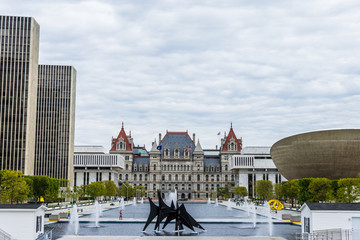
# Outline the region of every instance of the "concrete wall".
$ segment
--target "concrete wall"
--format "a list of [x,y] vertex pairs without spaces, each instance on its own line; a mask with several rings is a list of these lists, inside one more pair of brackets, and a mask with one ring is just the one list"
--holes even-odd
[[302,232],[304,232],[304,217],[310,218],[310,232],[321,230],[337,229],[341,228],[342,229],[352,229],[352,217],[360,217],[360,211],[311,211],[306,205],[301,212],[301,218]]
[[[45,211],[41,209],[35,210],[37,209],[0,209],[0,228],[11,235],[12,239],[22,240],[35,239],[39,236],[38,235],[44,232],[44,215]],[[36,232],[36,220],[37,216],[42,216],[42,226],[40,232]]]

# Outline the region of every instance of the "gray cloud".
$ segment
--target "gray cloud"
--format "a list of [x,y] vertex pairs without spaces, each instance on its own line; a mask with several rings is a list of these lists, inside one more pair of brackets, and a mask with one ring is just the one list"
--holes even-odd
[[360,127],[358,105],[360,98],[359,65],[360,15],[360,3],[354,0],[340,1],[219,1],[165,1],[63,1],[56,3],[38,0],[26,1],[0,0],[1,14],[33,16],[41,26],[40,63],[73,65],[77,70],[76,144],[100,144],[109,147],[111,136],[117,136],[123,120],[127,131],[131,130],[136,144],[144,145],[148,148],[159,132],[189,130],[189,135],[194,131],[204,147],[214,147],[219,144],[218,132],[228,131],[232,121],[238,137],[243,137],[244,145],[271,145],[278,140],[290,135],[313,130]]

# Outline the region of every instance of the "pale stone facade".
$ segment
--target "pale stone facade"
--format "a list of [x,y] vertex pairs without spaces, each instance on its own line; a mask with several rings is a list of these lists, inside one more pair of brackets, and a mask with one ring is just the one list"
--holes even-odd
[[155,139],[149,152],[143,147],[135,147],[131,136],[125,133],[123,126],[117,138],[113,138],[110,154],[121,154],[125,159],[125,168],[120,171],[119,179],[121,183],[126,183],[134,186],[141,185],[145,187],[147,196],[156,198],[156,191],[160,190],[164,192],[177,190],[179,198],[194,199],[203,199],[216,196],[216,191],[218,187],[223,187],[227,184],[234,186],[235,181],[235,177],[230,167],[229,160],[232,155],[240,153],[242,146],[241,139],[237,139],[231,125],[229,134],[224,136],[222,140],[220,149],[203,150],[199,140],[196,142],[194,133],[192,140],[187,132],[167,132],[163,139],[159,133],[159,145]]

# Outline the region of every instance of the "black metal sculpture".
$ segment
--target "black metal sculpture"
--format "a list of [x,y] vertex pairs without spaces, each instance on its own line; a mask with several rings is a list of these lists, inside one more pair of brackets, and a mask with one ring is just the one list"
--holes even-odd
[[152,201],[150,197],[149,198],[150,208],[150,212],[146,223],[143,229],[144,232],[148,226],[155,217],[157,217],[156,223],[154,229],[155,230],[159,231],[161,222],[166,218],[162,228],[163,229],[173,220],[175,220],[175,231],[179,231],[184,230],[183,225],[194,231],[194,227],[199,228],[205,230],[186,210],[184,204],[179,207],[178,202],[176,205],[176,209],[173,200],[170,207],[166,205],[161,196],[160,190],[158,192],[159,206],[156,206]]

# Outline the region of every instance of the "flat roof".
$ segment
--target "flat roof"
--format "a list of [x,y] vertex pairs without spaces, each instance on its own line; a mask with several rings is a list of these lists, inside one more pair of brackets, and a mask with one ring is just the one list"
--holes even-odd
[[0,204],[0,209],[37,209],[43,205],[41,204]]
[[320,210],[326,211],[330,210],[335,211],[360,211],[360,203],[321,203],[309,202],[304,203],[312,210]]

